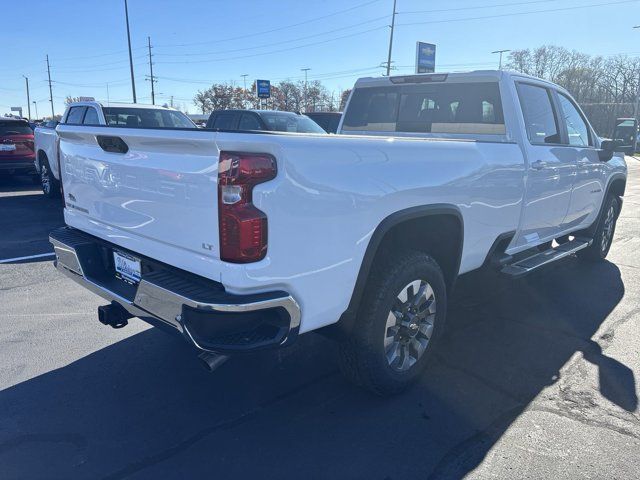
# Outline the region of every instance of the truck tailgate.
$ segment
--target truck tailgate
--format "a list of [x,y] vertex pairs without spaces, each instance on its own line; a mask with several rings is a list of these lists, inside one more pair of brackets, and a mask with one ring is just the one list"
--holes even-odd
[[[219,259],[217,195],[218,152],[215,142],[215,133],[201,130],[164,130],[60,125],[57,130],[60,137],[60,159],[66,208],[65,217],[68,224],[103,237],[108,233],[108,240],[145,255],[155,256],[160,243],[165,251],[174,251],[176,258],[190,253],[213,260]],[[126,153],[110,152],[102,148],[97,140],[102,137],[120,138],[126,146]]]

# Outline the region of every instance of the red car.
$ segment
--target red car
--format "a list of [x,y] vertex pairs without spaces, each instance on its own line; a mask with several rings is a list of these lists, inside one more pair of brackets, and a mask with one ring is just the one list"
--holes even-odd
[[15,174],[36,175],[35,164],[34,137],[34,133],[27,121],[21,119],[7,118],[0,117],[0,174]]

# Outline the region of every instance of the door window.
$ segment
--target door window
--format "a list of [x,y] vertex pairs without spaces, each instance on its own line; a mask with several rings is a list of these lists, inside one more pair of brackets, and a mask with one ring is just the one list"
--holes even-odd
[[521,83],[517,85],[518,94],[523,113],[528,139],[533,144],[556,144],[560,143],[560,138],[559,131],[551,99],[550,92],[546,88],[534,85]]
[[571,100],[562,93],[558,93],[558,96],[563,115],[563,120],[566,125],[568,136],[568,141],[570,146],[584,147],[590,145],[590,140],[589,129],[587,124],[580,113]]
[[236,115],[232,113],[222,113],[217,115],[214,121],[213,126],[214,129],[229,130],[233,129],[235,123],[235,119]]
[[256,116],[256,115],[248,113],[244,113],[241,117],[239,124],[239,130],[262,130],[261,125],[259,121]]
[[81,124],[87,107],[81,106],[71,107],[67,116],[65,123],[70,124]]
[[99,121],[97,112],[95,108],[89,107],[84,117],[83,124],[86,125],[99,125]]

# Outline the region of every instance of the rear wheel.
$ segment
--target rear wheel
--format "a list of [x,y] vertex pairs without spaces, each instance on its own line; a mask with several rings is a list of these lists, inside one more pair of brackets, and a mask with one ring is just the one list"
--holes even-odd
[[50,168],[49,163],[46,157],[40,160],[40,182],[44,195],[50,198],[58,198],[60,195],[60,186],[58,181],[53,175]]
[[363,303],[350,338],[341,344],[341,369],[346,376],[357,384],[379,395],[387,395],[400,392],[412,383],[426,366],[433,350],[433,345],[442,331],[446,315],[446,289],[442,271],[434,259],[423,253],[410,251],[393,256],[375,271],[363,299]]
[[592,243],[588,248],[578,251],[577,254],[580,259],[588,261],[601,261],[605,259],[610,249],[615,231],[616,222],[620,207],[620,201],[615,195],[609,195],[605,201],[603,213],[599,221]]

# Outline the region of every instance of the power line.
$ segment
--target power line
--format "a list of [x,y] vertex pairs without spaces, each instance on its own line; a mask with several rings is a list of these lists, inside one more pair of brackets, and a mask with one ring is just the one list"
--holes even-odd
[[158,45],[158,47],[182,47],[198,45],[213,44],[257,36],[275,32],[308,24],[348,12],[379,2],[380,0],[372,0],[342,10],[296,23],[283,26],[268,30],[245,34],[238,36],[210,41],[179,44]]
[[521,12],[509,13],[475,17],[469,17],[456,19],[427,21],[421,22],[415,22],[398,24],[398,26],[407,26],[431,24],[449,23],[465,21],[489,19],[533,14],[566,11],[604,6],[608,6],[632,3],[636,3],[640,0],[622,0],[622,1],[602,3],[569,7]]
[[[78,71],[85,71],[88,69],[101,68],[101,67],[117,65],[128,64],[129,60],[125,59],[107,63],[87,65],[83,67],[75,66],[67,66],[57,67],[58,70],[65,71],[73,72]],[[146,59],[147,55],[145,54],[134,57],[133,56],[134,60],[138,60],[143,58]]]
[[[386,25],[369,29],[351,34],[335,37],[334,38],[293,47],[248,55],[207,60],[183,61],[157,62],[164,64],[187,64],[208,63],[232,60],[256,57],[257,56],[261,56],[290,51],[302,48],[324,44],[334,41],[361,35],[375,31],[388,28],[389,27]],[[639,2],[640,0],[634,0]]]
[[560,0],[529,0],[531,1],[506,3],[489,5],[475,6],[460,7],[454,8],[436,9],[426,10],[406,11],[398,12],[398,14],[409,14],[432,13],[440,13],[457,11],[461,11],[490,8],[503,7],[519,6],[532,4],[547,3],[554,3]]
[[235,49],[212,52],[186,53],[159,53],[155,55],[164,57],[168,56],[179,57],[199,56],[218,55],[228,53],[233,53],[242,51],[253,50],[290,43],[317,37],[349,29],[379,21],[387,18],[387,16],[382,16],[354,24],[326,31],[310,35],[271,43]]
[[[120,55],[127,52],[127,50],[119,50],[121,51],[100,54],[84,56],[56,58],[56,61],[67,61],[71,60],[71,61],[87,59],[92,59],[96,58],[109,56]],[[132,49],[133,51],[144,49],[147,47],[137,47]]]

